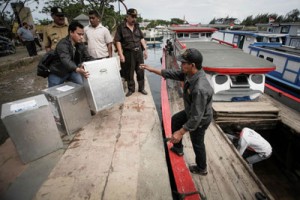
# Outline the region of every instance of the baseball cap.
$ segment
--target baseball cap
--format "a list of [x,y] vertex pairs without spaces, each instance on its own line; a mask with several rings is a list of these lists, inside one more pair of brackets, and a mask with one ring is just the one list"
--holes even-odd
[[138,15],[136,14],[138,14],[136,9],[132,8],[131,8],[127,10],[127,15],[136,16]]
[[190,49],[186,49],[185,52],[184,52],[176,57],[177,60],[181,62],[194,63],[198,65],[202,66],[202,63],[203,59],[202,55],[197,49],[191,48]]
[[51,15],[62,16],[66,15],[65,14],[63,11],[63,9],[59,7],[52,7],[51,10]]

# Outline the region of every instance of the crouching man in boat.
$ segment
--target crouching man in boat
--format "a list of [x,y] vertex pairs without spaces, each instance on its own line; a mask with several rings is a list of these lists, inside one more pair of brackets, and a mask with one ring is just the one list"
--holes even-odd
[[162,70],[154,68],[144,64],[140,64],[142,68],[159,75],[167,79],[172,79],[180,81],[184,81],[184,92],[183,96],[185,109],[172,116],[172,136],[169,141],[174,144],[170,150],[179,156],[183,156],[183,151],[182,138],[185,133],[189,131],[195,155],[196,165],[189,166],[190,171],[196,174],[205,175],[207,174],[206,153],[204,139],[205,132],[209,125],[213,117],[212,106],[212,102],[213,90],[207,79],[204,71],[202,68],[202,61],[203,59],[201,53],[196,49],[191,48],[186,50],[183,54],[177,56],[177,60],[181,62],[181,70],[164,69]]
[[239,136],[240,137],[237,137],[227,134],[230,140],[232,140],[234,144],[236,140],[237,141],[239,142],[236,144],[239,154],[245,158],[251,168],[253,167],[253,164],[257,163],[270,157],[272,153],[272,148],[269,142],[263,138],[260,134],[255,131],[251,129],[246,127],[242,129],[239,125],[238,125],[235,130]]

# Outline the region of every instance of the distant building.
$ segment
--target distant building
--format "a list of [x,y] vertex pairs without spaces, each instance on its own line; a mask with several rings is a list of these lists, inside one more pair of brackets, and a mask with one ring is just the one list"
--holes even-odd
[[84,26],[90,25],[89,24],[89,17],[87,15],[81,14],[79,15],[73,19],[79,22]]

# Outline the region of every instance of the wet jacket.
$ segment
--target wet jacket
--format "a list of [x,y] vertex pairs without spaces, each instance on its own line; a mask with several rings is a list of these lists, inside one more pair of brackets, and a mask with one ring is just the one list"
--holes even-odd
[[213,90],[206,77],[205,72],[201,69],[195,74],[191,77],[189,77],[181,71],[177,71],[169,69],[165,69],[167,70],[162,70],[162,77],[182,81],[184,81],[184,88],[183,95],[185,111],[187,116],[188,120],[182,127],[189,131],[193,131],[202,126],[210,123],[213,117],[212,105],[213,95]]
[[75,47],[72,44],[70,36],[68,34],[68,36],[60,40],[55,50],[55,58],[50,67],[50,73],[52,73],[58,76],[63,77],[69,73],[76,70],[77,67],[81,66],[82,62],[88,61],[94,59],[88,53],[87,49],[83,43],[76,44]]

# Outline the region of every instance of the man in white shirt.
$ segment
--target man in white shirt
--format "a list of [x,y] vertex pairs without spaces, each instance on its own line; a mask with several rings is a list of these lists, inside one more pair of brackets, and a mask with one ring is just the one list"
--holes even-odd
[[[238,140],[237,149],[240,155],[244,157],[250,165],[251,168],[254,163],[256,163],[266,159],[270,157],[272,153],[272,148],[269,142],[263,138],[260,134],[255,131],[251,129],[246,127],[241,130],[241,128],[238,124],[238,126],[234,128],[232,127],[233,131],[239,131],[236,133],[239,133],[239,138],[236,137],[230,134],[226,134],[229,138],[234,144],[234,141]],[[246,155],[246,149],[247,149],[253,152],[252,155]]]
[[85,36],[85,40],[87,43],[88,51],[91,56],[97,59],[101,59],[105,58],[112,57],[112,45],[113,39],[108,29],[101,24],[100,20],[100,16],[96,10],[91,10],[89,13],[89,17],[90,25],[89,25],[84,28]]

